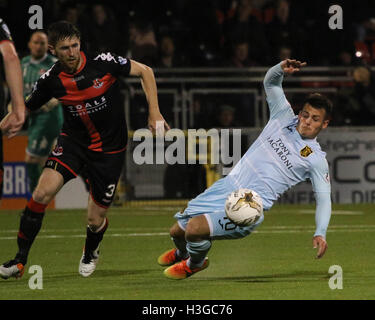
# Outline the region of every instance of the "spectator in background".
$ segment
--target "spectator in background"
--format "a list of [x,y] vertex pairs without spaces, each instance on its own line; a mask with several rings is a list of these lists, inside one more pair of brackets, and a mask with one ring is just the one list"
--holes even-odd
[[374,17],[370,17],[364,20],[357,25],[357,40],[355,43],[356,51],[360,52],[361,56],[360,56],[366,63],[371,65],[375,65],[375,15]]
[[342,66],[347,67],[356,66],[360,65],[360,61],[354,54],[353,50],[347,49],[345,48],[339,51],[337,58],[333,61],[333,65]]
[[218,0],[216,4],[215,10],[216,18],[220,26],[221,25],[225,22],[225,21],[234,17],[236,12],[236,9],[238,4],[236,0],[222,1]]
[[260,64],[256,61],[249,58],[249,45],[247,41],[245,40],[239,40],[239,41],[233,44],[232,54],[231,58],[227,64],[227,66],[232,67],[236,67],[241,68],[255,66],[259,65]]
[[359,125],[375,125],[375,81],[374,76],[368,68],[360,66],[356,68],[353,73],[353,78],[355,82],[355,86],[353,95],[354,99],[359,105],[359,110],[358,117],[360,122]]
[[183,51],[189,52],[189,60],[196,66],[216,66],[222,58],[221,53],[220,40],[222,31],[216,16],[215,5],[214,0],[190,0],[185,1],[184,8],[183,22],[188,31],[184,43],[182,43]]
[[60,20],[68,21],[80,29],[85,36],[84,37],[81,42],[81,47],[85,50],[89,48],[90,46],[88,42],[88,30],[92,24],[89,20],[89,16],[81,13],[83,13],[90,10],[84,10],[85,8],[82,4],[78,4],[73,1],[67,1],[62,5],[61,10],[61,15]]
[[350,52],[346,51],[341,51],[339,54],[338,60],[338,64],[342,66],[351,66],[353,62],[353,56]]
[[78,9],[75,3],[73,2],[67,2],[62,8],[62,13],[61,20],[64,20],[69,22],[77,26],[78,26],[80,14]]
[[91,14],[89,18],[89,26],[83,30],[83,38],[85,38],[88,43],[88,50],[93,54],[110,51],[120,55],[125,55],[125,49],[123,45],[124,42],[119,31],[119,26],[116,20],[112,11],[108,8],[102,4],[94,4],[91,9]]
[[207,129],[207,128],[211,127],[211,120],[212,108],[210,104],[205,101],[205,99],[195,97],[192,103],[193,110],[194,116],[194,124],[193,128],[198,129],[203,128]]
[[235,108],[227,104],[223,104],[225,105],[221,105],[219,109],[219,113],[217,115],[216,124],[212,127],[223,128],[229,128],[237,126],[235,122]]
[[158,64],[157,62],[157,67],[166,68],[171,68],[183,66],[180,60],[176,57],[175,52],[175,43],[172,37],[168,35],[165,35],[161,37],[160,42],[159,51],[160,49]]
[[354,125],[371,126],[375,125],[375,81],[374,76],[369,69],[363,66],[360,66],[355,68],[353,72],[354,88],[345,88],[341,89],[338,95],[338,102],[341,107],[340,110],[336,125]]
[[375,16],[373,17],[369,17],[358,24],[357,29],[357,39],[358,41],[375,40]]
[[283,45],[279,48],[278,54],[277,61],[282,61],[288,59],[290,59],[292,54],[292,50],[289,46]]
[[227,20],[223,27],[224,28],[225,40],[227,48],[232,46],[232,44],[237,42],[241,39],[245,39],[249,46],[249,59],[257,61],[261,64],[264,65],[269,63],[269,46],[264,27],[262,23],[260,22],[258,12],[252,5],[252,0],[240,0],[236,9],[236,13],[232,19]]
[[128,56],[140,62],[151,66],[155,66],[158,56],[158,45],[156,39],[155,33],[152,26],[151,22],[139,20],[134,22],[130,23],[129,30],[129,51],[127,55]]
[[287,0],[278,0],[276,3],[275,15],[272,20],[267,26],[267,37],[270,43],[271,49],[273,52],[272,56],[277,56],[281,53],[276,51],[283,47],[288,47],[292,49],[294,55],[300,56],[304,56],[303,50],[303,46],[300,44],[303,43],[303,32],[301,26],[296,25],[290,18],[290,2]]

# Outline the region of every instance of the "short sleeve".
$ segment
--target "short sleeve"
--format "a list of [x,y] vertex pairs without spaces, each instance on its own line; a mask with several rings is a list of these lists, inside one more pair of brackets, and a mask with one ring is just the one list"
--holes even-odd
[[117,76],[128,76],[130,72],[130,69],[131,63],[129,58],[125,58],[123,57],[110,52],[106,52],[108,53],[102,53],[97,55],[94,59],[94,60],[99,61],[105,64],[106,68],[116,77]]
[[31,111],[34,111],[40,108],[52,98],[51,90],[49,90],[47,81],[44,73],[35,84],[31,93],[26,99],[25,104],[27,109]]

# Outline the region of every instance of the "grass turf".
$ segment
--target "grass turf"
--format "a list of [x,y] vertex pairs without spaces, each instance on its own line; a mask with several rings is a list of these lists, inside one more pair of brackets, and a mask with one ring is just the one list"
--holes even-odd
[[[178,209],[153,207],[137,208],[112,208],[109,212],[109,227],[102,242],[100,260],[95,273],[86,279],[78,275],[78,263],[81,256],[85,237],[85,210],[47,211],[42,229],[32,248],[24,276],[20,279],[0,280],[0,299],[69,299],[184,300],[199,299],[245,300],[260,299],[264,300],[297,299],[375,299],[375,257],[373,250],[375,243],[375,216],[372,205],[335,205],[327,237],[328,249],[323,259],[315,259],[316,250],[312,249],[311,241],[315,228],[313,206],[285,206],[276,206],[267,213],[263,224],[250,236],[237,240],[214,241],[209,255],[210,267],[186,280],[176,281],[165,278],[162,272],[163,268],[157,265],[156,261],[159,254],[172,247],[172,242],[168,234],[169,227],[175,222],[173,215]],[[19,212],[3,210],[0,214],[0,263],[12,258],[17,250],[16,237],[19,221]],[[328,283],[331,276],[328,271],[331,265],[340,265],[343,271],[343,289],[330,290]],[[33,274],[28,272],[31,265],[40,265],[43,270],[43,290],[31,290],[28,283]]]

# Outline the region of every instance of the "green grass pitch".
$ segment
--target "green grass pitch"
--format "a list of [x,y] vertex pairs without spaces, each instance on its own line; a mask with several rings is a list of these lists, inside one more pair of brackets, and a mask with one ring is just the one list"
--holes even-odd
[[[225,300],[334,299],[375,299],[375,214],[372,205],[335,205],[327,237],[328,249],[323,259],[315,259],[316,250],[312,248],[312,238],[315,227],[313,206],[277,206],[266,214],[264,223],[250,236],[237,240],[214,241],[209,256],[211,264],[207,269],[185,280],[175,281],[165,278],[161,268],[156,262],[158,255],[173,246],[168,234],[169,227],[174,223],[173,215],[179,208],[166,207],[122,208],[112,208],[109,212],[109,227],[102,242],[100,260],[95,273],[86,279],[78,275],[78,265],[82,252],[85,236],[85,210],[59,210],[47,212],[42,229],[32,248],[24,276],[20,279],[0,280],[0,300],[29,299],[73,299],[176,300],[221,299]],[[0,216],[0,263],[14,257],[17,248],[16,237],[19,221],[19,211],[1,211]],[[28,271],[31,265],[40,265],[43,271],[43,289],[29,289],[29,279],[34,275]],[[329,286],[330,275],[329,267],[338,264],[342,269],[343,288],[332,290]]]

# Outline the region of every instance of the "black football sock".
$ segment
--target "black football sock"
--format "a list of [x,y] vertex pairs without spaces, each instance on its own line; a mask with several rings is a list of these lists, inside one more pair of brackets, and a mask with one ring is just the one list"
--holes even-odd
[[97,230],[96,231],[92,231],[89,226],[87,227],[86,231],[87,237],[86,235],[85,248],[85,255],[92,252],[96,249],[97,249],[99,245],[103,238],[104,234],[107,229],[108,225],[108,220],[106,217],[104,222],[102,226]]
[[32,197],[21,215],[19,231],[17,237],[17,242],[19,251],[16,255],[15,259],[19,260],[24,266],[27,262],[27,258],[31,247],[35,239],[41,228],[45,212],[46,205],[35,202]]
[[185,239],[183,238],[178,238],[172,237],[173,242],[174,242],[177,249],[177,256],[180,258],[184,259],[188,258],[189,255],[186,248],[187,243]]

